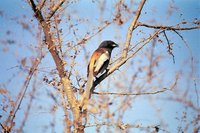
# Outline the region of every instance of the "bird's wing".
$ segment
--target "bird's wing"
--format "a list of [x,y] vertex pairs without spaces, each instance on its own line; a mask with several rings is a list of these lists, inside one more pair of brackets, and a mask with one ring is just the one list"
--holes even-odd
[[[101,68],[104,67],[102,68],[107,68],[107,66],[105,67],[102,66],[105,65],[105,62],[108,62],[110,58],[110,55],[108,51],[105,52],[101,55],[100,56],[98,59],[98,61],[97,59],[94,65],[95,70],[94,68],[94,73],[99,73]],[[102,73],[104,71],[103,69]]]

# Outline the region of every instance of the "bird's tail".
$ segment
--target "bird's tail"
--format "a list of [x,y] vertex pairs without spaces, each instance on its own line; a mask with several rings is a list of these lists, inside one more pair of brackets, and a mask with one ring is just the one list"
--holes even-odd
[[88,103],[89,105],[89,100],[91,97],[91,92],[93,85],[94,81],[93,80],[94,75],[93,77],[93,73],[89,73],[88,77],[85,91],[81,99],[81,105],[83,108],[83,110],[87,109]]
[[93,86],[94,81],[93,77],[94,78],[93,74],[91,71],[88,76],[86,88],[85,92],[86,90],[85,94],[86,98],[90,99],[91,95],[91,91]]

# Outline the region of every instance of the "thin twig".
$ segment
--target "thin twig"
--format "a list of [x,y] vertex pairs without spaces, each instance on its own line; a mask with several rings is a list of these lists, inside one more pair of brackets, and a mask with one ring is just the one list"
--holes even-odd
[[36,8],[41,11],[42,8],[44,7],[46,0],[42,0],[40,4],[38,4]]
[[191,58],[191,63],[192,67],[191,65],[192,70],[192,74],[194,85],[195,90],[197,98],[197,104],[199,107],[199,98],[198,91],[196,85],[196,80],[194,76],[194,60],[191,48],[183,37],[178,31],[174,30],[173,30],[182,40],[187,48],[188,48]]
[[106,24],[101,27],[94,33],[90,36],[84,37],[84,38],[79,40],[77,44],[78,45],[83,44],[92,38],[97,35],[101,32],[113,22],[111,21],[112,22],[107,21],[104,23]]
[[62,0],[56,5],[55,5],[47,17],[47,20],[51,19],[51,18],[62,5],[65,1],[66,0]]
[[5,133],[8,132],[6,128],[6,126],[5,128],[1,122],[0,124],[2,128]]
[[121,122],[104,122],[100,123],[94,124],[89,124],[85,126],[86,128],[90,127],[94,127],[107,126],[115,126],[122,130],[133,128],[142,129],[155,129],[156,132],[160,131],[160,130],[165,132],[168,133],[169,133],[168,131],[160,127],[160,125],[156,125],[142,126],[142,124],[137,124],[131,125],[133,124],[128,124]]
[[126,60],[129,60],[131,58],[138,52],[147,44],[154,38],[163,31],[160,30],[162,29],[155,31],[153,35],[150,35],[150,37],[146,39],[141,42],[142,44],[138,47],[140,48],[136,48],[136,49],[133,53],[128,56]]
[[60,40],[62,40],[60,36],[60,33],[58,23],[57,16],[54,16],[55,26],[56,34],[58,42],[58,48],[60,52],[61,58],[63,56],[62,47],[62,41]]
[[26,93],[30,82],[34,73],[35,73],[36,69],[40,63],[42,59],[41,57],[39,61],[38,58],[35,60],[35,62],[31,68],[29,72],[29,74],[26,79],[27,79],[24,84],[23,88],[21,89],[23,90],[19,101],[18,105],[17,105],[15,110],[13,110],[14,113],[12,115],[11,122],[13,122],[17,112],[20,108],[22,102]]
[[136,26],[143,26],[149,28],[159,29],[172,30],[188,30],[199,29],[200,27],[200,25],[192,27],[182,27],[176,26],[178,27],[173,26],[169,26],[157,25],[158,26],[152,25],[141,23],[140,22],[136,24],[138,25]]
[[27,120],[30,113],[30,112],[32,105],[34,97],[34,95],[36,91],[36,83],[37,77],[35,77],[33,83],[33,88],[30,94],[31,94],[30,97],[29,103],[25,112],[25,116],[24,116],[23,120],[19,129],[20,132],[23,132],[23,129]]
[[165,29],[163,32],[164,36],[166,39],[168,45],[167,49],[169,50],[167,50],[170,55],[171,55],[173,59],[173,63],[175,63],[175,59],[174,55],[172,51],[173,50],[172,47],[172,42],[171,44],[166,34]]
[[93,92],[93,94],[104,95],[117,95],[121,96],[134,95],[147,95],[156,94],[164,92],[168,90],[170,90],[172,89],[164,88],[161,90],[160,90],[153,92],[140,92],[136,93],[128,92],[119,93],[111,92]]
[[13,124],[12,124],[15,118],[17,113],[20,108],[21,105],[26,93],[30,82],[32,78],[34,73],[35,73],[36,69],[40,63],[42,59],[43,56],[40,57],[42,58],[37,59],[39,58],[37,58],[29,71],[29,73],[26,78],[26,80],[23,85],[23,86],[20,91],[18,95],[18,97],[16,101],[15,100],[15,105],[10,112],[10,113],[6,121],[6,125],[8,125],[9,122],[10,124],[9,130],[11,130],[13,126]]
[[186,107],[190,107],[190,109],[192,109],[198,112],[200,112],[200,108],[198,106],[194,106],[196,105],[190,100],[185,99],[187,98],[179,97],[173,97],[175,98],[171,97],[167,97],[169,98],[164,98],[164,100],[168,100],[180,103],[184,105]]
[[27,0],[35,14],[36,17],[41,24],[44,20],[43,16],[40,10],[38,10],[33,0]]

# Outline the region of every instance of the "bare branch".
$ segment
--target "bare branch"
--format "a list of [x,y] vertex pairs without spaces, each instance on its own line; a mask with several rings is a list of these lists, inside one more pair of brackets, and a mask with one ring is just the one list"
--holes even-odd
[[165,29],[163,32],[164,36],[166,39],[168,45],[167,49],[169,50],[167,50],[170,55],[171,55],[173,59],[173,63],[175,63],[175,59],[174,55],[172,51],[173,50],[172,47],[173,43],[170,43],[170,42],[166,34]]
[[[105,24],[106,25],[101,26],[103,27],[98,28],[98,30],[90,36],[85,37],[79,40],[77,44],[78,45],[83,44],[92,38],[97,35],[101,32],[113,22],[106,21]],[[76,45],[75,44],[75,46],[76,46]]]
[[60,0],[60,2],[53,7],[53,8],[47,17],[47,20],[51,19],[51,18],[62,5],[65,1],[66,0]]
[[42,0],[40,4],[38,4],[36,8],[41,11],[42,7],[43,8],[46,1],[47,0]]
[[189,107],[194,110],[198,112],[200,112],[200,108],[198,106],[194,106],[196,105],[190,100],[185,99],[181,97],[174,97],[176,98],[172,97],[168,97],[170,98],[166,98],[166,100],[169,100],[177,102],[182,103],[184,106]]
[[193,61],[193,58],[192,51],[190,47],[187,43],[185,39],[183,37],[178,31],[174,30],[173,30],[182,40],[188,49],[191,57]]
[[128,129],[130,128],[145,129],[145,130],[150,129],[155,129],[155,132],[159,132],[160,130],[165,132],[168,133],[170,133],[164,129],[159,126],[161,125],[156,125],[142,126],[142,124],[133,124],[135,125],[131,124],[127,124],[122,122],[108,122],[110,123],[106,122],[101,122],[103,123],[91,124],[84,126],[87,127],[92,127],[107,126],[115,126],[122,130]]
[[199,29],[200,27],[200,25],[199,25],[192,27],[180,27],[179,25],[175,26],[170,26],[156,25],[158,26],[145,24],[139,22],[137,25],[138,26],[143,26],[149,28],[160,29],[171,30],[175,30],[173,31],[178,30],[190,30]]
[[[42,27],[45,37],[46,44],[49,51],[53,59],[56,66],[56,68],[59,74],[59,76],[63,85],[64,90],[67,97],[68,102],[72,110],[74,118],[74,123],[76,130],[79,126],[81,121],[78,120],[82,119],[80,117],[80,111],[77,100],[76,99],[72,89],[70,80],[66,77],[66,72],[65,72],[63,60],[60,58],[59,53],[59,52],[55,46],[55,43],[52,38],[51,30],[51,26],[49,22],[43,19],[43,17],[41,13],[41,11],[37,10],[35,4],[33,0],[29,0],[30,4],[35,14],[35,16],[40,23],[40,24]],[[49,19],[51,18],[58,9],[64,2],[66,0],[61,0],[59,4],[55,6],[50,14]]]
[[1,123],[0,124],[2,128],[5,133],[11,131],[8,129],[7,131],[7,127],[3,127],[5,126]]
[[35,15],[35,16],[40,23],[41,27],[42,26],[44,34],[45,34],[45,37],[46,41],[45,39],[49,52],[51,53],[56,65],[58,71],[60,76],[62,77],[60,78],[65,77],[65,73],[63,65],[64,64],[60,57],[59,58],[58,50],[56,48],[52,39],[52,37],[50,33],[51,33],[50,30],[50,24],[49,26],[48,22],[45,21],[40,10],[37,10],[36,6],[33,0],[29,0],[29,2],[31,6],[33,11],[34,11]]
[[121,96],[134,95],[147,95],[156,94],[164,92],[168,90],[170,90],[172,89],[164,88],[161,90],[160,90],[153,92],[140,92],[136,93],[128,92],[121,93],[109,92],[93,92],[93,94],[104,95],[117,95]]
[[177,84],[178,78],[179,80],[179,75],[176,75],[176,78],[174,82],[170,88],[164,88],[161,90],[160,90],[153,92],[145,92],[131,93],[133,92],[120,93],[106,92],[93,92],[93,94],[104,95],[123,95],[121,96],[126,95],[145,95],[156,94],[164,92],[168,90],[172,91],[175,87]]
[[[11,124],[9,125],[13,125],[12,124],[18,111],[19,110],[23,100],[28,88],[30,82],[33,76],[33,75],[37,69],[36,69],[40,63],[43,57],[42,55],[41,57],[36,59],[34,62],[34,63],[29,71],[29,73],[27,77],[26,76],[26,81],[25,81],[23,86],[21,90],[15,103],[16,103],[15,105],[10,112],[10,113],[6,121],[6,126],[8,122],[9,123]],[[12,127],[12,126],[10,126],[10,130]]]
[[44,20],[44,19],[40,10],[38,10],[33,0],[27,0],[35,14],[36,17],[41,24]]
[[137,10],[136,14],[128,30],[126,37],[126,41],[124,49],[122,56],[124,58],[126,58],[128,53],[131,40],[133,31],[135,29],[137,22],[138,19],[141,13],[143,7],[146,1],[147,0],[143,0],[139,6]]
[[27,107],[24,118],[23,119],[23,120],[19,129],[20,132],[22,132],[26,122],[30,113],[30,109],[31,109],[34,97],[34,95],[36,91],[36,80],[38,79],[34,78],[33,88],[30,94],[32,94],[30,96],[29,105],[28,103]]

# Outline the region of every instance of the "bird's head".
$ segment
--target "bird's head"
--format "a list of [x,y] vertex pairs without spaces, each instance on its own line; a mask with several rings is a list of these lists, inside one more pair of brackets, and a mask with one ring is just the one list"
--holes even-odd
[[119,47],[119,45],[112,41],[108,40],[104,41],[100,44],[99,48],[107,48],[112,50],[113,48],[118,47]]

